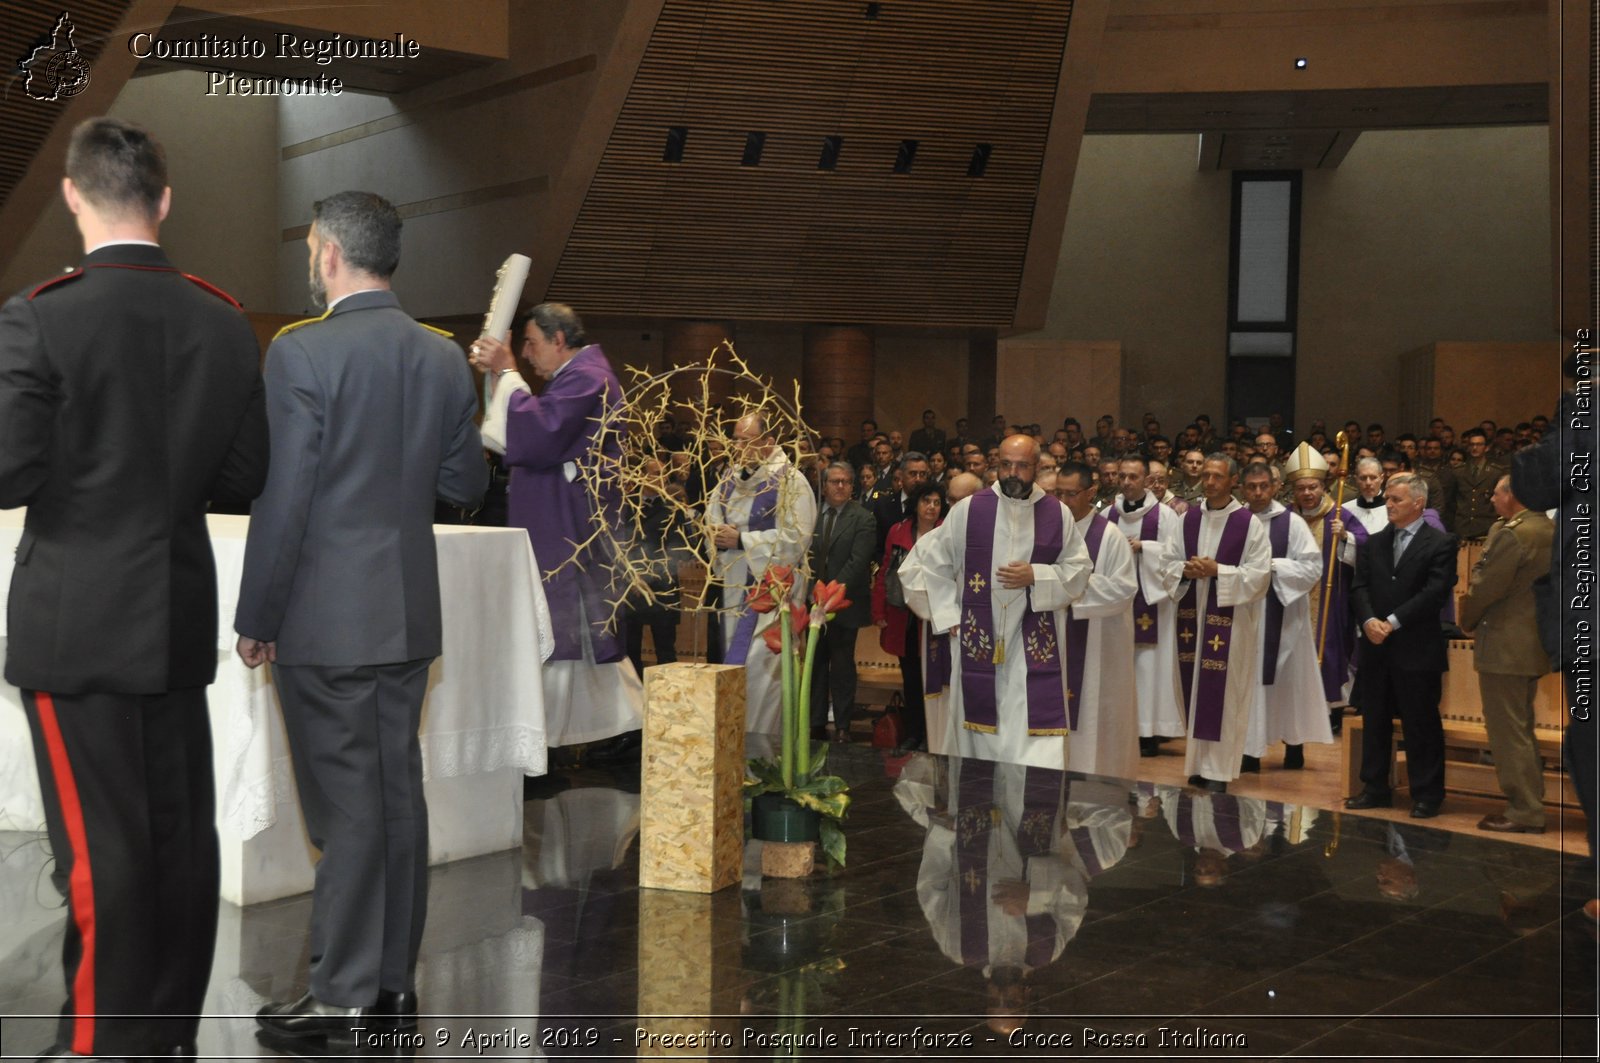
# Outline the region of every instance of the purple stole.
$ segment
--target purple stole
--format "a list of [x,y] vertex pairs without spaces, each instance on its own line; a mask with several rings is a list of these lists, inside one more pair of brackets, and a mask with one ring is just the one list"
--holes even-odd
[[[989,573],[993,571],[994,531],[1000,500],[993,491],[984,491],[970,497],[964,559],[965,584],[963,588],[960,642],[963,666],[962,685],[964,728],[984,733],[996,734],[998,717],[996,663],[1003,635],[995,629]],[[1031,588],[1012,604],[1023,608],[1022,629],[1026,665],[1027,721],[1029,735],[1062,735],[1067,733],[1066,701],[1053,614],[1031,611]],[[1064,508],[1060,505],[1032,504],[1033,528],[1032,564],[1054,563],[1064,542]]]
[[[1191,717],[1193,738],[1208,741],[1220,741],[1234,607],[1219,607],[1212,594],[1202,628],[1197,633],[1198,580],[1193,580],[1181,601],[1178,613],[1179,662],[1186,710]],[[1253,515],[1246,507],[1233,511],[1225,523],[1216,554],[1217,564],[1236,566],[1242,557]],[[1197,557],[1202,514],[1207,510],[1203,502],[1184,514],[1185,557]],[[1193,681],[1198,652],[1200,675],[1197,690]],[[1194,648],[1197,636],[1200,644]]]
[[[769,483],[758,491],[753,499],[746,529],[750,531],[770,531],[776,527],[781,480],[773,477]],[[740,613],[732,638],[723,656],[725,663],[743,664],[747,658],[758,617],[746,602],[741,602]],[[724,508],[728,505],[733,493],[734,480],[730,478],[722,487],[720,491]],[[757,583],[760,577],[752,571],[748,578],[747,586]]]
[[[1284,608],[1281,600],[1270,587],[1266,599],[1265,647],[1264,651],[1262,681],[1264,685],[1272,685],[1275,681],[1277,658],[1280,649]],[[1282,558],[1286,556],[1289,537],[1289,519],[1294,516],[1290,510],[1286,509],[1268,521],[1269,537],[1272,558]]]
[[[1070,726],[1073,731],[1078,730],[1078,713],[1084,679],[1089,620],[1072,618],[1068,620],[1066,640],[1067,644],[1067,702]],[[1090,518],[1090,527],[1085,536],[1085,542],[1092,564],[1097,563],[1099,551],[1105,531],[1111,522],[1101,516],[1095,515]]]
[[[992,906],[989,860],[991,834],[1005,829],[1003,809],[994,801],[994,764],[986,761],[962,761],[962,777],[958,790],[955,824],[962,960],[969,966],[989,963],[988,910]],[[1027,859],[1051,852],[1064,775],[1057,769],[1028,767],[1025,776],[1022,813],[1014,839],[1025,869]],[[1026,963],[1037,968],[1050,962],[1057,934],[1054,918],[1046,913],[1024,916],[1027,929]]]
[[[1134,601],[1134,640],[1136,645],[1146,644],[1153,645],[1158,641],[1158,619],[1155,608],[1147,602],[1142,592],[1142,554],[1136,560],[1135,570],[1138,589]],[[1142,518],[1139,536],[1141,543],[1159,539],[1159,517],[1161,504],[1158,500]]]

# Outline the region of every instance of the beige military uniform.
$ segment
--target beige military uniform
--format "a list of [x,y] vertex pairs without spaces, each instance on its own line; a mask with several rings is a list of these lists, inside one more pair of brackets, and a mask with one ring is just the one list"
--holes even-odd
[[1497,483],[1510,470],[1488,458],[1480,464],[1476,465],[1470,461],[1455,469],[1456,498],[1454,531],[1461,540],[1478,539],[1485,537],[1496,518],[1491,496]]
[[1538,677],[1549,671],[1549,660],[1540,642],[1532,587],[1535,580],[1548,573],[1555,526],[1543,512],[1525,510],[1493,524],[1485,550],[1472,570],[1469,588],[1461,603],[1460,626],[1474,636],[1474,664],[1477,671],[1484,718],[1499,783],[1508,800],[1506,818],[1525,826],[1544,825],[1542,766],[1533,735],[1533,703]]

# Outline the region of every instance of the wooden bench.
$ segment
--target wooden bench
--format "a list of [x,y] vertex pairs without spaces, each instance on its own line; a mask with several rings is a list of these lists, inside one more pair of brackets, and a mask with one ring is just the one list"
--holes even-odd
[[[1493,765],[1482,762],[1480,754],[1490,749],[1485,726],[1480,724],[1446,719],[1443,723],[1445,754],[1445,781],[1447,791],[1495,797],[1502,796]],[[1577,798],[1570,780],[1561,769],[1561,734],[1536,727],[1535,738],[1540,757],[1545,762],[1543,802],[1550,805],[1577,805]],[[1345,796],[1354,796],[1363,789],[1359,776],[1365,723],[1359,715],[1344,719],[1341,755],[1341,773]],[[1389,783],[1391,790],[1403,789],[1404,773],[1401,769],[1401,730],[1397,720],[1392,734]]]

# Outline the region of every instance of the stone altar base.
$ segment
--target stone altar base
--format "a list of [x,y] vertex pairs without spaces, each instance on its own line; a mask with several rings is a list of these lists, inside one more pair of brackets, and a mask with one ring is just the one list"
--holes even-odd
[[740,879],[743,847],[743,782],[745,770],[745,670],[744,666],[677,663],[647,668],[641,768],[640,847],[640,887],[711,893],[731,885]]

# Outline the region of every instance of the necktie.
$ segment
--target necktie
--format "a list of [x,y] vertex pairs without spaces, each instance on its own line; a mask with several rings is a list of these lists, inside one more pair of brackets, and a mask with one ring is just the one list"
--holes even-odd
[[822,540],[821,561],[822,571],[817,575],[826,578],[828,557],[834,532],[837,513],[837,509],[829,506],[824,517]]
[[1411,529],[1397,531],[1395,538],[1394,565],[1397,566],[1406,549],[1412,534]]

